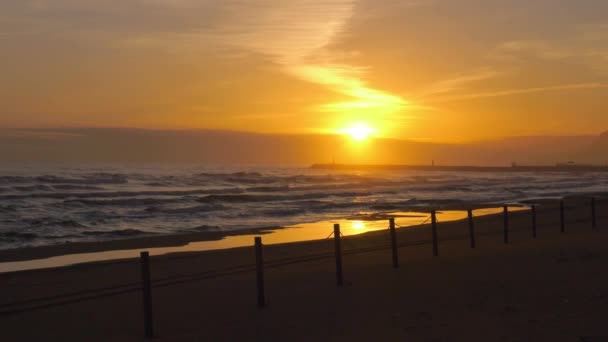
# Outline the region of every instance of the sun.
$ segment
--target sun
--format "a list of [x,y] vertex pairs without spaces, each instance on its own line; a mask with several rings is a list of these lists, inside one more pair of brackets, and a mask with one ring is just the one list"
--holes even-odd
[[355,124],[347,128],[342,131],[344,135],[345,134],[350,135],[352,139],[359,141],[362,141],[367,139],[368,137],[376,132],[376,130],[370,127],[366,124],[358,123],[360,124]]

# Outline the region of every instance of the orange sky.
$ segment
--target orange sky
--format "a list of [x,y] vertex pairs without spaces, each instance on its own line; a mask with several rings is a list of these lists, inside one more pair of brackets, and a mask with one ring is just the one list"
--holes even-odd
[[416,0],[402,1],[376,0],[205,0],[7,0],[0,3],[0,75],[0,127],[79,127],[204,128],[285,133],[332,133],[349,131],[352,126],[364,127],[376,136],[435,141],[463,141],[504,136],[544,134],[596,134],[608,128],[608,2],[599,0],[563,1],[545,0],[533,1]]

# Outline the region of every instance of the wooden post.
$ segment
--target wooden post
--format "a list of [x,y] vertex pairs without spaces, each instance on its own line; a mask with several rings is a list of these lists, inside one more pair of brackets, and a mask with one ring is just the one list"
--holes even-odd
[[263,252],[262,237],[254,237],[255,246],[256,268],[257,292],[257,304],[259,308],[265,308],[265,298],[264,275],[264,269]]
[[468,212],[469,231],[470,235],[470,246],[472,249],[476,248],[476,243],[474,225],[474,221],[473,210],[469,209]]
[[508,205],[505,205],[504,208],[504,243],[507,244],[509,243],[509,209]]
[[537,220],[536,205],[533,204],[531,207],[532,217],[532,237],[535,239],[537,236]]
[[560,202],[560,229],[561,233],[564,233],[565,231],[565,209],[564,202],[563,198]]
[[392,256],[393,268],[399,268],[398,253],[397,241],[396,232],[395,221],[394,217],[389,219],[390,228],[391,242],[392,252]]
[[593,230],[597,230],[597,226],[596,207],[596,199],[597,198],[593,197],[591,199],[591,205],[592,223],[592,228]]
[[439,254],[438,247],[438,240],[437,225],[436,212],[434,209],[431,213],[432,225],[432,229],[433,249],[433,254],[436,258]]
[[150,275],[149,254],[148,252],[141,252],[140,255],[141,264],[142,282],[143,297],[144,319],[144,330],[145,338],[150,339],[154,337],[153,320],[152,298],[151,291],[151,279]]
[[336,280],[338,288],[343,286],[343,280],[342,259],[341,240],[340,225],[335,223],[334,228],[334,246],[335,250],[336,272]]

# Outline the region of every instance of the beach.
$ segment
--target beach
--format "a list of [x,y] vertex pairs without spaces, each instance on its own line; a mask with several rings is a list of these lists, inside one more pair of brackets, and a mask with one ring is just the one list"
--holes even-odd
[[[475,220],[477,248],[470,249],[467,221],[438,222],[439,256],[433,257],[429,226],[397,229],[400,267],[393,270],[387,230],[343,238],[344,287],[336,287],[333,239],[264,246],[267,306],[261,310],[257,307],[254,251],[252,247],[194,253],[171,254],[151,258],[152,288],[155,336],[158,341],[336,341],[401,340],[426,341],[575,341],[581,336],[608,336],[603,321],[606,309],[608,277],[603,270],[608,260],[605,203],[597,203],[598,231],[592,229],[588,197],[567,199],[565,233],[560,232],[559,204],[545,200],[538,210],[536,240],[531,237],[531,213],[525,210],[509,215],[509,244],[503,244],[503,215],[482,216]],[[143,340],[142,296],[139,287],[141,279],[139,260],[132,259],[75,265],[70,267],[1,274],[0,279],[2,297],[0,327],[8,340],[129,341]]]
[[0,273],[0,342],[42,341],[79,342],[133,341],[376,342],[391,341],[454,342],[608,342],[608,100],[608,0],[381,1],[365,0],[137,0],[133,1],[73,0],[0,0]]

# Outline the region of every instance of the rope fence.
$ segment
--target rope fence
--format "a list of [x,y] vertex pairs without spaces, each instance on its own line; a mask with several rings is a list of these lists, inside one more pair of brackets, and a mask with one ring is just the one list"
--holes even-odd
[[[409,228],[395,224],[395,218],[390,218],[387,230],[390,241],[382,245],[343,249],[343,247],[353,247],[352,240],[344,237],[340,230],[340,225],[336,223],[332,232],[325,240],[333,238],[333,251],[308,255],[265,261],[263,255],[264,246],[261,237],[255,237],[254,244],[256,263],[246,264],[195,273],[179,274],[151,280],[150,275],[150,258],[147,252],[142,252],[140,257],[142,278],[141,282],[133,282],[51,296],[40,297],[0,304],[0,316],[6,316],[100,299],[141,292],[144,306],[144,334],[146,338],[154,337],[152,290],[189,283],[249,273],[256,273],[257,301],[259,309],[264,308],[266,299],[264,276],[264,271],[295,264],[334,259],[336,266],[336,286],[343,287],[344,277],[342,264],[343,256],[356,255],[391,250],[391,264],[394,269],[399,269],[399,257],[398,250],[401,248],[426,245],[432,243],[433,247],[432,252],[435,257],[439,256],[439,241],[469,240],[471,248],[477,248],[477,239],[481,237],[489,237],[501,235],[501,231],[475,232],[474,209],[468,209],[466,219],[469,228],[466,233],[450,235],[439,239],[437,211],[433,210],[419,225],[424,225],[431,221],[431,239],[398,242],[397,228]],[[607,219],[608,216],[597,216],[597,205],[605,198],[591,197],[589,215],[585,217],[567,219],[566,213],[569,208],[565,200],[559,200],[559,218],[557,222],[545,222],[538,224],[540,216],[554,218],[553,211],[538,210],[545,207],[538,205],[530,205],[531,227],[511,227],[509,206],[505,205],[503,210],[504,224],[502,235],[505,245],[509,243],[509,233],[530,231],[533,239],[537,238],[538,229],[552,228],[559,222],[559,232],[566,233],[567,224],[591,223],[592,231],[597,231],[599,219]],[[523,218],[519,214],[518,219]]]

